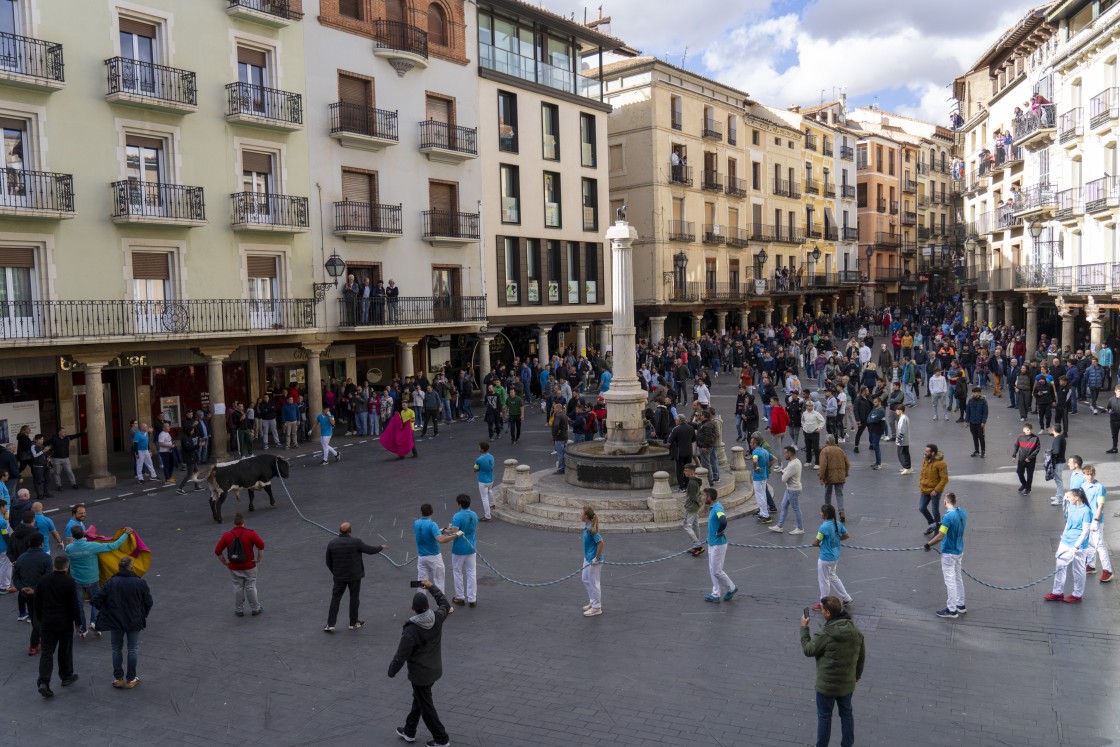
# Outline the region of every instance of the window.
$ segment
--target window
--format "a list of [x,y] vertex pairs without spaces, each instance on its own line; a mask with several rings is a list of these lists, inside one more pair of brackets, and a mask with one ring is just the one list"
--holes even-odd
[[728,144],[733,146],[737,144],[737,117],[733,114],[729,114],[727,120],[727,130]]
[[760,134],[758,130],[752,130],[752,145],[756,146],[760,145]]
[[559,120],[559,109],[557,105],[545,103],[542,106],[542,122],[543,156],[546,160],[560,160]]
[[539,239],[526,239],[526,277],[527,283],[526,296],[529,304],[541,304],[542,269],[541,264],[541,247]]
[[600,246],[596,243],[586,243],[585,248],[584,276],[585,296],[585,302],[589,304],[599,303],[598,293],[599,281]]
[[502,207],[501,222],[509,224],[520,224],[519,172],[519,168],[515,166],[502,164],[500,168]]
[[271,223],[271,196],[274,190],[273,173],[273,159],[270,154],[257,152],[243,151],[241,155],[242,161],[242,193],[238,208],[237,220],[243,223],[250,222]]
[[857,207],[862,208],[867,208],[867,183],[861,182],[857,184]]
[[381,230],[381,211],[375,207],[379,201],[377,175],[366,171],[343,169],[341,174],[342,196],[345,204],[341,207],[343,219],[351,230],[376,231]]
[[891,150],[888,153],[888,174],[892,176],[895,175],[895,151]]
[[580,245],[576,242],[567,242],[567,303],[572,304],[580,304]]
[[28,121],[0,117],[0,130],[3,136],[2,165],[4,171],[0,178],[0,202],[6,206],[35,206],[32,201],[35,197],[24,172],[31,167],[27,159],[30,154],[27,145],[27,135]]
[[597,180],[588,178],[582,178],[582,185],[583,229],[586,231],[598,231],[598,205]]
[[372,81],[358,76],[339,73],[338,77],[339,113],[338,127],[342,130],[371,136],[379,133],[378,123],[373,111],[374,102]]
[[740,281],[739,260],[737,259],[730,259],[729,262],[728,279],[729,285],[729,289],[733,294],[738,290]]
[[171,267],[171,255],[165,252],[151,251],[133,251],[131,257],[133,274],[133,299],[136,303],[134,309],[137,333],[154,333],[163,331],[165,302],[173,299]]
[[159,62],[157,46],[157,27],[149,23],[120,16],[118,20],[120,50],[123,61],[120,79],[121,89],[128,92],[150,95],[156,94],[157,83],[154,64]]
[[263,89],[269,85],[267,58],[267,53],[261,50],[238,46],[237,50],[238,66],[238,82],[242,84],[238,89],[238,112],[266,114],[266,97]]
[[125,151],[126,157],[125,171],[128,183],[129,201],[134,208],[147,214],[158,210],[162,203],[160,183],[165,180],[164,171],[165,165],[164,142],[160,139],[127,134]]
[[251,255],[246,258],[250,317],[250,326],[254,329],[271,329],[277,322],[277,300],[279,296],[278,281],[278,257],[269,255]]
[[555,172],[544,172],[543,176],[544,184],[544,197],[545,223],[546,227],[560,228],[562,224],[561,195],[561,189],[560,174]]
[[520,271],[520,253],[517,239],[513,237],[503,237],[503,254],[502,258],[504,267],[505,305],[520,305],[519,283]]
[[28,326],[32,324],[35,316],[33,304],[36,300],[35,249],[22,247],[0,247],[0,331],[4,331],[4,338],[27,336]]
[[462,296],[461,283],[461,271],[460,267],[438,266],[432,266],[432,296],[437,320],[441,318],[441,314],[446,314],[446,318],[451,321],[454,317],[456,306],[451,300]]
[[547,245],[548,293],[548,303],[553,304],[560,304],[560,293],[559,288],[562,280],[561,269],[561,251],[560,242],[556,240],[548,240]]
[[611,173],[621,172],[625,170],[623,144],[614,144],[608,146],[608,168]]
[[752,162],[752,188],[755,190],[761,190],[761,162]]
[[679,131],[683,129],[683,122],[682,101],[681,96],[671,95],[671,123],[672,129]]
[[586,113],[580,113],[580,119],[581,141],[581,164],[586,167],[595,167],[597,163],[596,136],[596,121],[594,115]]
[[438,3],[431,3],[428,8],[427,20],[428,20],[428,42],[433,45],[447,47],[449,37],[446,13],[442,6]]
[[339,0],[339,12],[341,16],[358,20],[362,20],[361,7],[364,0]]
[[499,151],[517,153],[518,149],[517,128],[517,98],[515,94],[503,91],[498,91]]
[[718,280],[717,273],[717,260],[714,258],[705,258],[705,283],[706,289],[710,292],[716,292]]

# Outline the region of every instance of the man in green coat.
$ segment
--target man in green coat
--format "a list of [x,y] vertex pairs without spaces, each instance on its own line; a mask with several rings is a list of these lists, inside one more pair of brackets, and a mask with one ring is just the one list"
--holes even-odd
[[854,743],[854,721],[851,700],[856,683],[862,676],[866,653],[863,635],[844,609],[840,599],[834,596],[826,596],[821,601],[825,624],[815,636],[810,636],[808,615],[801,619],[800,635],[804,655],[816,658],[816,679],[815,684],[818,719],[817,747],[827,747],[830,741],[833,706],[838,705],[842,731],[841,747],[851,747]]

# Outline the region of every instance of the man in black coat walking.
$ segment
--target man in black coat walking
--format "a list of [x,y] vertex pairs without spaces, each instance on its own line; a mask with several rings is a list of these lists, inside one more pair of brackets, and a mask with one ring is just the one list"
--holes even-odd
[[349,629],[360,629],[365,623],[358,619],[361,581],[365,574],[363,554],[377,554],[386,549],[387,545],[371,546],[359,539],[351,536],[351,526],[349,522],[343,522],[340,526],[338,537],[329,543],[326,552],[326,564],[333,576],[334,583],[325,632],[330,633],[334,632],[341,599],[344,592],[349,588]]
[[[146,626],[146,620],[153,606],[153,600],[147,583],[133,572],[132,557],[124,556],[118,562],[118,572],[91,598],[91,603],[98,608],[99,613],[97,625],[98,630],[108,630],[111,634],[112,661],[114,672],[113,688],[132,689],[139,684],[137,670],[141,633]],[[125,667],[124,651],[127,639],[127,671]]]
[[37,585],[45,577],[51,573],[52,566],[50,556],[43,551],[43,535],[37,531],[27,539],[26,549],[22,550],[13,568],[13,584],[18,590],[21,611],[26,610],[26,614],[19,617],[19,621],[30,622],[32,627],[28,651],[29,656],[38,655],[41,650],[41,631],[38,617],[35,613],[34,596]]
[[69,574],[69,556],[63,553],[53,559],[53,571],[41,579],[35,588],[33,603],[33,615],[40,627],[42,651],[40,657],[38,681],[38,691],[45,699],[54,696],[50,686],[56,648],[58,653],[58,668],[62,686],[69,686],[78,680],[73,663],[73,636],[75,627],[80,625],[81,617],[79,613],[77,585]]
[[676,476],[679,490],[683,492],[687,487],[687,480],[683,471],[685,464],[693,463],[693,445],[696,439],[695,431],[683,415],[677,415],[677,424],[670,433],[667,442],[670,452],[670,456],[675,460],[676,468]]
[[420,585],[430,592],[437,605],[437,610],[430,610],[428,598],[422,591],[414,595],[411,609],[414,614],[404,625],[398,649],[389,667],[388,675],[393,678],[407,662],[408,675],[413,691],[413,702],[404,727],[397,727],[396,734],[408,742],[414,741],[419,722],[421,717],[434,738],[427,742],[427,747],[437,747],[450,744],[449,737],[438,716],[432,696],[432,686],[442,675],[441,636],[442,626],[450,611],[450,605],[442,591],[428,580],[423,580]]

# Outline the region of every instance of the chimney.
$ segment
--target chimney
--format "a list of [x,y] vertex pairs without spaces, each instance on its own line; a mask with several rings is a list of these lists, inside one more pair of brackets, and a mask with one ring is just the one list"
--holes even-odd
[[788,107],[788,111],[789,111],[793,113],[800,113],[800,106],[798,105],[792,105]]

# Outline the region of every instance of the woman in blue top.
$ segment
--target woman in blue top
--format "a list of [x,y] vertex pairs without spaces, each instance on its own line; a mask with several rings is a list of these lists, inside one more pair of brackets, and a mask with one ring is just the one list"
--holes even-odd
[[[1069,603],[1078,603],[1082,601],[1086,577],[1086,550],[1088,546],[1092,520],[1092,512],[1087,503],[1084,491],[1080,487],[1069,491],[1064,495],[1067,503],[1066,514],[1066,522],[1056,554],[1056,569],[1052,591],[1044,597],[1046,601],[1063,601]],[[1067,569],[1072,563],[1074,581],[1072,595],[1063,595]]]
[[[827,596],[837,596],[846,607],[852,600],[836,573],[836,569],[840,554],[840,542],[849,538],[844,525],[837,520],[836,508],[832,505],[826,504],[821,506],[820,514],[823,521],[818,531],[813,545],[820,548],[818,563],[818,581],[821,599]],[[813,606],[814,610],[822,611],[822,604],[819,602]]]
[[589,603],[583,607],[583,613],[585,617],[597,616],[602,614],[601,603],[601,566],[604,542],[599,532],[599,521],[593,508],[585,507],[581,515],[581,520],[585,523],[582,535],[584,563],[581,578],[589,595]]

